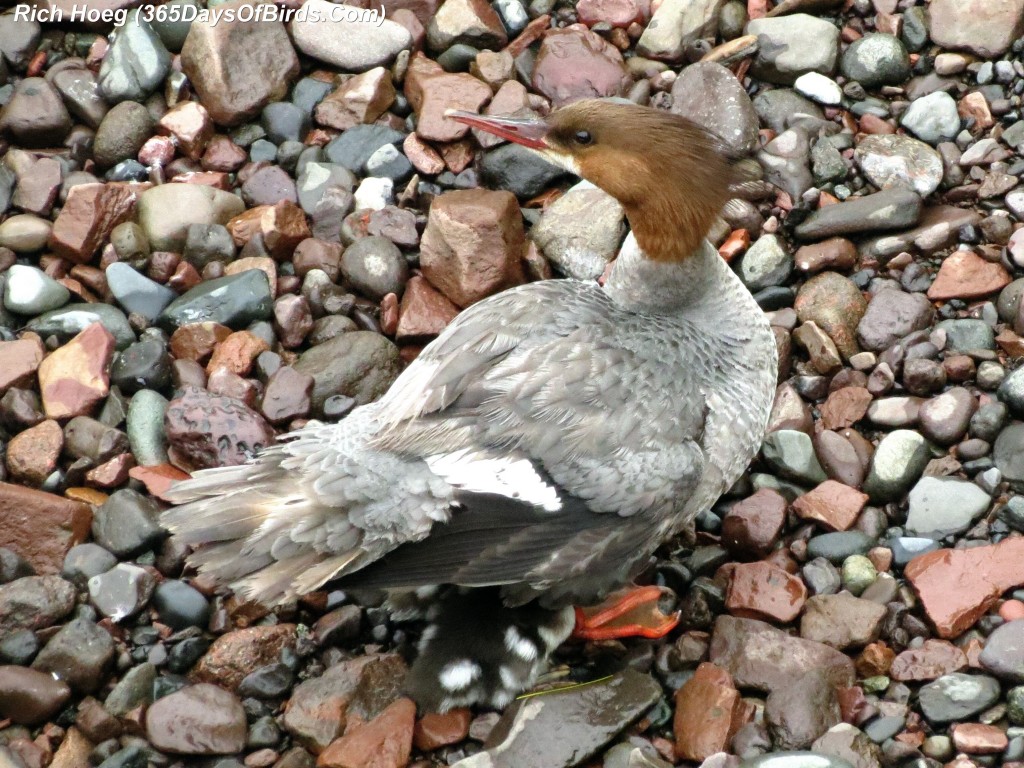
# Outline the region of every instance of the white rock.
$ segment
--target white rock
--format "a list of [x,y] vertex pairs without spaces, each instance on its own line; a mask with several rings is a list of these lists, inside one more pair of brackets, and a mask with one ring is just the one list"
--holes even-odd
[[329,2],[325,0],[306,0],[302,7],[306,14],[296,16],[290,23],[289,27],[295,45],[307,55],[351,72],[359,72],[387,64],[401,51],[411,45],[411,36],[408,30],[400,24],[382,17],[375,22],[358,20],[364,9]]
[[354,194],[355,211],[364,209],[381,210],[393,201],[394,183],[391,179],[378,177],[368,177],[360,183]]
[[71,298],[69,290],[36,267],[15,264],[8,269],[4,298],[4,306],[10,311],[28,315],[37,315],[61,307]]
[[561,197],[546,208],[531,232],[530,237],[554,265],[567,276],[579,279],[594,279],[600,276],[607,265],[615,256],[624,234],[624,213],[620,204],[612,197],[588,182],[581,182],[570,189]]
[[820,104],[831,105],[839,105],[842,101],[843,96],[842,91],[838,84],[830,78],[817,72],[809,72],[796,79],[794,87],[797,91]]

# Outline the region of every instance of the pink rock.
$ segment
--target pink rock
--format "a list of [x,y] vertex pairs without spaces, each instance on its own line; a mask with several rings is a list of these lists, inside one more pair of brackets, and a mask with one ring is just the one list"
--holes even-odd
[[492,97],[492,91],[486,84],[466,73],[449,74],[445,73],[425,78],[422,82],[422,90],[416,100],[409,98],[418,116],[416,131],[421,138],[430,141],[450,142],[461,138],[469,132],[469,127],[445,117],[446,109],[457,109],[476,112]]
[[138,158],[139,162],[147,166],[166,166],[175,158],[176,150],[174,141],[169,136],[153,136],[147,140],[139,151]]
[[457,307],[429,284],[423,277],[416,275],[409,280],[401,300],[396,338],[400,340],[423,338],[438,335],[455,317],[459,311]]
[[837,531],[845,531],[850,529],[856,521],[868,500],[868,495],[835,480],[827,480],[794,501],[792,507],[799,517],[820,523],[826,530]]
[[500,290],[524,282],[522,259],[525,248],[525,236],[517,199],[511,192],[475,189],[448,192],[434,200],[421,242],[421,266],[424,276],[449,299],[460,307],[465,307]]
[[184,156],[194,160],[200,159],[213,136],[214,127],[209,112],[199,102],[187,101],[179,104],[167,111],[159,120],[157,126],[159,131],[175,138],[179,149]]
[[582,25],[572,25],[561,29],[553,30],[544,37],[537,56],[532,79],[534,88],[552,101],[556,107],[585,98],[623,96],[633,83],[619,50]]
[[116,226],[133,217],[138,196],[149,186],[116,182],[83,184],[72,187],[50,233],[49,244],[54,253],[75,263],[84,264],[88,263]]
[[577,18],[589,27],[601,22],[605,22],[615,27],[627,27],[634,22],[642,23],[650,10],[650,4],[636,0],[580,0],[576,6]]
[[39,380],[44,409],[48,418],[59,419],[89,414],[109,392],[109,369],[115,346],[114,337],[99,323],[93,323],[66,344],[56,350],[43,360],[39,368]]
[[792,621],[798,616],[806,600],[807,592],[802,580],[765,561],[745,564],[729,564],[726,568],[731,576],[726,601],[726,609],[735,616],[786,622]]
[[13,341],[0,342],[0,360],[4,361],[0,368],[0,395],[12,387],[25,387],[34,381],[36,372],[44,357],[45,350],[39,337],[34,334],[30,334],[24,338]]
[[968,299],[981,298],[992,294],[1000,290],[1010,282],[1010,276],[1001,264],[990,262],[970,251],[957,251],[944,259],[935,280],[926,293],[931,300],[943,300],[955,298]]
[[319,124],[342,131],[359,124],[370,124],[388,110],[394,101],[396,93],[389,70],[382,67],[378,67],[350,78],[322,100],[315,108],[314,117]]
[[969,628],[986,613],[1005,591],[1024,585],[1024,570],[1020,565],[1024,556],[1024,538],[1008,538],[997,544],[966,549],[944,549],[924,554],[912,560],[905,569],[905,574],[920,598],[926,612],[941,638],[955,638]]
[[676,706],[673,725],[676,755],[686,760],[700,762],[714,754],[728,751],[732,737],[744,722],[745,707],[741,696],[728,672],[706,661],[698,666],[693,676],[676,692],[675,699]]

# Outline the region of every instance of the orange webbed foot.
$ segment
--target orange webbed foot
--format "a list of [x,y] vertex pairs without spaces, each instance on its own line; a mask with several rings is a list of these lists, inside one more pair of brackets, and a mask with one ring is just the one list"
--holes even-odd
[[613,594],[600,605],[584,608],[576,607],[576,624],[572,637],[585,640],[605,640],[631,637],[662,638],[678,625],[682,614],[678,611],[671,614],[664,614],[659,605],[662,598],[673,593],[665,587],[647,586],[622,590]]

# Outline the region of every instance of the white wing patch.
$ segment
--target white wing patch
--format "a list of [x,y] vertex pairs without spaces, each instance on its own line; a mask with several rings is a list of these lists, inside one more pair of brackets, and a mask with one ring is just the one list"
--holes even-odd
[[558,512],[562,507],[557,488],[542,477],[528,459],[511,456],[497,456],[466,448],[453,453],[431,456],[425,460],[431,471],[444,479],[453,487],[470,492],[495,494],[522,501],[540,507],[549,512]]
[[451,692],[466,688],[481,676],[482,672],[480,665],[467,659],[464,659],[447,664],[440,673],[440,681],[443,687]]

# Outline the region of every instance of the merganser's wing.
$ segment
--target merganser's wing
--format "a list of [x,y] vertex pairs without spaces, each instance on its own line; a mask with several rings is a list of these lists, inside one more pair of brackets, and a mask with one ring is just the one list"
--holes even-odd
[[706,410],[704,396],[686,375],[660,380],[650,358],[670,364],[679,349],[655,329],[633,349],[607,330],[618,311],[598,286],[572,280],[529,285],[468,309],[421,356],[379,403],[382,429],[372,440],[376,447],[401,456],[418,456],[456,489],[453,518],[433,527],[428,538],[403,545],[368,568],[346,577],[347,585],[383,587],[412,587],[441,582],[471,586],[550,583],[600,568],[600,563],[627,563],[668,533],[667,522],[696,490],[706,463],[701,441]]

